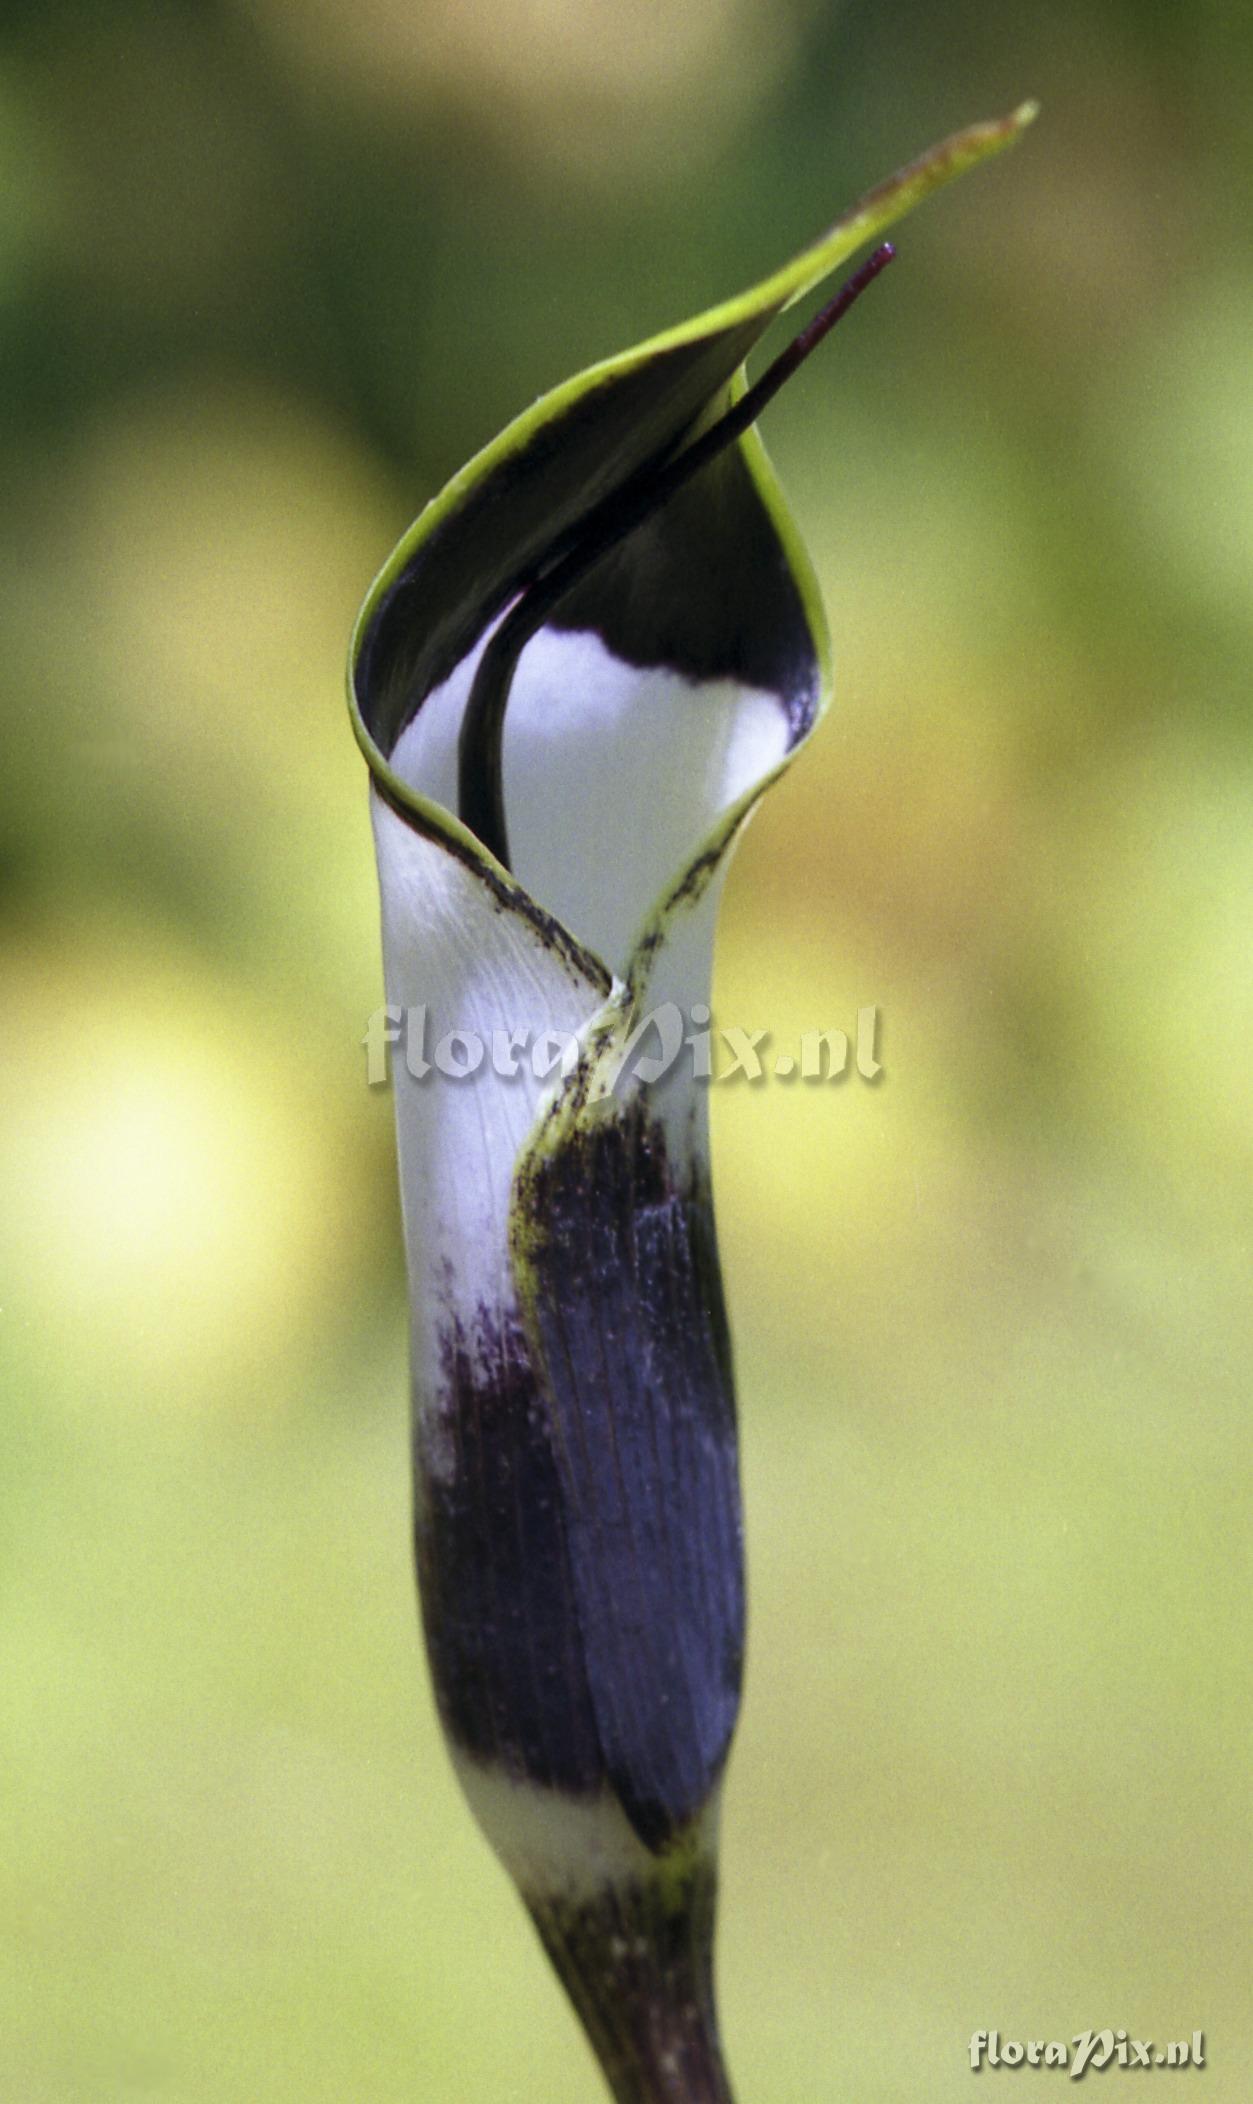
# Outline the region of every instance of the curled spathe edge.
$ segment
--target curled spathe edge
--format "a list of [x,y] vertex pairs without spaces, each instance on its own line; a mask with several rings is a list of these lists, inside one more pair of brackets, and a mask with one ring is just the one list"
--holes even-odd
[[[772,525],[798,593],[814,654],[817,678],[812,704],[783,756],[723,810],[661,892],[634,936],[621,977],[530,892],[454,812],[411,787],[391,765],[390,750],[435,681],[429,677],[409,696],[387,742],[375,735],[373,704],[361,692],[363,661],[380,622],[435,537],[451,529],[483,486],[522,464],[529,449],[580,405],[608,401],[615,389],[658,367],[662,391],[650,444],[615,470],[618,487],[653,453],[659,456],[700,423],[741,398],[746,386],[745,358],[770,324],[870,241],[951,179],[1013,144],[1037,113],[1035,103],[1024,103],[1008,115],[957,132],[870,190],[813,243],[754,287],[565,380],[516,418],[453,477],[403,536],[371,585],[354,627],[347,672],[352,728],[369,766],[373,788],[403,822],[456,857],[487,889],[500,909],[516,914],[603,999],[584,1025],[582,1057],[571,1073],[553,1086],[537,1120],[532,1143],[541,1150],[555,1146],[570,1123],[608,1099],[620,1083],[620,1052],[646,997],[652,965],[677,914],[694,902],[721,868],[752,810],[810,737],[830,705],[832,682],[830,641],[817,580],[760,437],[754,427],[732,442]],[[518,571],[498,573],[486,601],[469,607],[460,622],[460,648],[442,667],[446,673],[510,599],[527,567],[522,557]],[[665,396],[667,360],[692,353],[680,372],[672,404]],[[580,513],[573,499],[567,505],[567,538]],[[595,493],[600,498],[616,485],[612,478]]]

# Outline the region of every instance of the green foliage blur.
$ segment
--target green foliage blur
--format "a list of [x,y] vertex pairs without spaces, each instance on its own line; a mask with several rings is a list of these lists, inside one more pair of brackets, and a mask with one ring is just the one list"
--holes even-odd
[[361,1033],[382,992],[365,780],[341,699],[349,622],[394,538],[449,474],[546,385],[754,280],[882,174],[947,130],[1038,94],[1044,115],[1018,150],[932,203],[899,232],[899,263],[770,413],[766,434],[823,580],[836,648],[837,708],[740,850],[724,919],[716,1013],[785,1043],[879,1007],[883,1080],[716,1091],[716,1181],[740,1363],[752,1592],[749,1692],[727,1792],[721,1982],[731,2059],[745,2104],[966,2099],[970,2032],[1051,2040],[1108,2024],[1157,2041],[1206,2032],[1208,2104],[1246,2099],[1250,1290],[1253,538],[1249,113],[1253,16],[1210,0],[1064,0],[1056,7],[806,0],[8,0],[0,51],[0,623],[3,627],[0,1645],[0,2095],[10,2104],[581,2103],[598,2093],[587,2050],[450,1778],[421,1659],[409,1570],[403,1293],[388,1094],[366,1089]]

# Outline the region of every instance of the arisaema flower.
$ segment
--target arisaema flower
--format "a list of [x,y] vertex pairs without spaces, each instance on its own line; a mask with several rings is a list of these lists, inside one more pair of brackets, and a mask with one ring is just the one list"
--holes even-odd
[[705,1092],[696,1058],[662,1059],[647,1018],[662,1011],[706,1020],[717,900],[733,843],[755,805],[810,733],[829,695],[828,644],[816,585],[752,423],[758,409],[891,254],[882,248],[751,390],[743,363],[773,319],[942,182],[1012,142],[1032,110],[960,133],[871,192],[800,257],[743,295],[563,384],[522,415],[428,506],[374,582],[355,631],[351,663],[353,723],[370,767],[389,1016],[422,1032],[394,1068],[411,1323],[416,1554],[428,1652],[443,1723],[470,1805],[516,1882],[620,2101],[729,2099],[715,2016],[712,1965],[718,1795],[739,1701],[744,1643],[744,1575],[731,1359],[711,1208]]

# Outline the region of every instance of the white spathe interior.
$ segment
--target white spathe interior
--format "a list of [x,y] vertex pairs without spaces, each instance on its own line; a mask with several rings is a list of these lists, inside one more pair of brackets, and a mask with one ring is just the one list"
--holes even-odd
[[[376,795],[371,798],[380,884],[384,960],[403,1216],[409,1273],[412,1353],[416,1392],[424,1409],[444,1390],[440,1350],[455,1319],[471,1347],[481,1320],[500,1332],[515,1313],[515,1292],[509,1262],[509,1212],[513,1175],[546,1093],[559,1082],[536,1072],[530,1052],[549,1031],[575,1040],[603,1004],[601,987],[545,941],[522,912],[504,910],[476,873],[441,845],[413,831]],[[450,1032],[477,1040],[478,1064],[467,1074],[446,1072],[439,1048]],[[497,1034],[518,1036],[519,1053],[498,1060]],[[437,1443],[428,1455],[437,1466]]]
[[[596,633],[545,629],[532,639],[519,659],[506,710],[503,745],[504,798],[512,871],[534,898],[618,973],[624,972],[634,935],[663,892],[693,858],[718,815],[785,758],[789,724],[780,696],[727,679],[697,682],[667,667],[639,668],[614,657]],[[469,690],[490,629],[444,683],[427,697],[390,757],[393,768],[409,786],[450,811],[457,812],[457,742]]]

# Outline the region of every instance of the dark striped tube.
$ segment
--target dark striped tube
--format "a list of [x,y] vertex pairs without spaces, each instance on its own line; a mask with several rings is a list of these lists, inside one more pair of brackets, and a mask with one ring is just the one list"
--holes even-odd
[[370,767],[388,1005],[369,1041],[392,1052],[411,1327],[416,1556],[428,1655],[446,1737],[471,1807],[518,1887],[620,2104],[729,2104],[712,1984],[718,1806],[744,1669],[744,1576],[731,1355],[714,1232],[703,1065],[688,1026],[707,1019],[720,882],[740,828],[816,724],[830,693],[829,645],[815,581],[753,426],[756,410],[885,260],[881,251],[750,391],[742,364],[774,318],[941,183],[1014,140],[1031,109],[947,141],[866,196],[810,249],[742,296],[556,388],[467,466],[422,514],[374,583],[356,627],[349,673],[353,725]]

